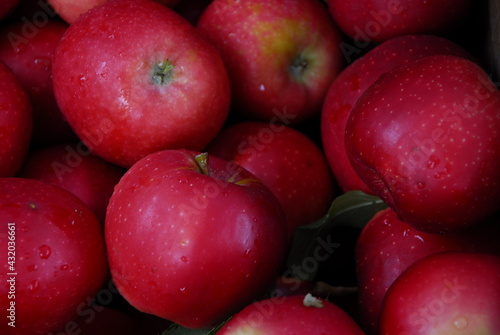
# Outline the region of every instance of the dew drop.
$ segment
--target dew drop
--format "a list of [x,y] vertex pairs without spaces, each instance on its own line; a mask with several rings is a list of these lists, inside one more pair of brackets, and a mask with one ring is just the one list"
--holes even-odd
[[69,265],[68,264],[64,264],[60,266],[60,270],[64,271],[69,269]]
[[251,253],[251,249],[247,249],[244,254],[243,256],[244,258],[248,258],[249,257]]
[[423,182],[418,182],[417,184],[417,188],[421,190],[425,188],[426,184]]
[[79,84],[82,86],[84,86],[87,79],[85,76],[83,76],[79,78]]
[[181,261],[185,263],[189,262],[188,261],[188,258],[186,256],[182,256],[181,258],[180,256]]
[[28,271],[31,272],[36,271],[38,268],[39,267],[35,264],[31,264],[33,265],[29,265],[27,268]]
[[455,327],[460,330],[461,330],[465,329],[468,325],[468,323],[467,319],[463,316],[456,318],[455,321],[453,323],[454,327]]
[[28,286],[28,290],[30,291],[34,291],[38,289],[39,285],[38,281],[37,280],[33,280],[35,281],[30,282]]
[[17,54],[21,53],[25,51],[27,47],[26,47],[25,43],[18,43],[18,44],[15,48],[15,50],[14,50],[16,54]]
[[40,246],[38,250],[39,250],[39,257],[43,259],[48,259],[50,257],[51,253],[51,249],[50,247],[46,245],[41,245],[43,246]]
[[179,289],[181,292],[185,292],[186,291],[186,287],[183,287]]
[[429,160],[427,162],[427,166],[429,169],[433,169],[440,164],[440,160],[437,156],[433,155],[432,154],[429,158]]

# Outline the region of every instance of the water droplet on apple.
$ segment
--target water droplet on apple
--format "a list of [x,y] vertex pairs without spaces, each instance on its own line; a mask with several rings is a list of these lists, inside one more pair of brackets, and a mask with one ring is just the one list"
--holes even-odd
[[188,258],[186,256],[182,256],[181,258],[180,256],[181,261],[185,263],[189,262],[188,261]]
[[35,264],[33,264],[29,266],[28,265],[27,270],[30,272],[32,272],[37,270],[38,268],[39,267]]
[[460,330],[461,330],[465,329],[468,325],[468,321],[467,321],[466,317],[462,316],[455,319],[455,321],[453,323],[454,327],[455,327]]
[[87,79],[85,76],[83,76],[79,78],[79,84],[83,86],[83,84],[84,86]]
[[68,264],[64,264],[60,266],[60,270],[64,271],[69,269],[70,268]]
[[427,163],[427,167],[430,169],[434,169],[435,167],[439,165],[440,161],[440,159],[436,156],[435,155],[431,155]]
[[41,245],[43,246],[40,246],[38,250],[39,250],[39,257],[43,259],[48,259],[50,257],[51,253],[51,249],[50,247],[46,245]]
[[26,50],[26,46],[25,43],[19,43],[15,48],[15,50],[14,50],[16,54],[18,54]]
[[424,189],[426,185],[424,182],[418,182],[417,184],[417,188],[420,189]]
[[265,87],[262,83],[259,87],[260,92],[261,91],[265,91]]
[[251,249],[247,249],[244,254],[243,256],[244,258],[248,258],[249,257],[251,253]]
[[186,291],[186,287],[183,287],[179,289],[181,292],[185,292]]
[[37,280],[33,280],[35,281],[30,282],[28,286],[28,290],[30,291],[34,291],[38,289],[39,285],[38,281]]

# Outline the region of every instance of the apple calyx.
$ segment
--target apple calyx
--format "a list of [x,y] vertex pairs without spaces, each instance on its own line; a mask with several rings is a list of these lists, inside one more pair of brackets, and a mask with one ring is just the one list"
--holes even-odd
[[296,78],[300,78],[307,69],[309,65],[310,62],[306,58],[301,55],[298,55],[292,62],[292,63],[289,68],[290,73]]
[[172,71],[174,67],[175,66],[171,64],[167,58],[164,62],[158,63],[154,66],[152,77],[153,82],[156,84],[160,85],[164,85],[169,82],[172,77]]
[[319,299],[315,297],[310,293],[309,293],[304,297],[303,301],[303,305],[307,307],[311,307],[322,308],[323,306],[323,302]]

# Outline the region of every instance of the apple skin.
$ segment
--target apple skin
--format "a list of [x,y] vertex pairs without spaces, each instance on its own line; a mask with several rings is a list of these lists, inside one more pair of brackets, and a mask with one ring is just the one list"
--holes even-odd
[[285,114],[284,124],[297,124],[318,114],[326,92],[331,83],[343,66],[343,59],[340,50],[341,36],[326,8],[319,0],[289,0],[283,1],[259,0],[236,1],[232,0],[215,0],[204,11],[198,22],[198,27],[218,48],[227,67],[231,83],[235,113],[246,119],[265,121],[275,118],[278,113]]
[[395,0],[356,0],[352,1],[332,0],[327,0],[331,14],[343,32],[353,39],[363,43],[384,41],[396,36],[411,34],[429,34],[440,35],[451,32],[466,18],[473,6],[473,0],[435,1]]
[[164,149],[179,149],[201,150],[213,139],[224,123],[228,113],[231,94],[225,67],[217,50],[187,21],[167,7],[151,1],[139,0],[116,1],[112,0],[85,13],[67,29],[56,49],[53,67],[53,79],[55,95],[61,110],[80,139],[97,155],[117,165],[128,167],[147,154]]
[[105,226],[105,233],[112,277],[119,291],[128,302],[138,310],[164,318],[188,328],[211,328],[264,293],[274,282],[284,263],[287,247],[286,223],[283,210],[274,194],[250,173],[237,165],[210,155],[206,163],[197,162],[200,152],[184,150],[166,150],[151,154],[139,161],[127,171],[116,187],[108,207]]
[[68,190],[79,198],[94,212],[100,223],[104,226],[107,205],[112,194],[115,186],[124,174],[125,170],[106,161],[99,157],[94,155],[80,143],[70,143],[46,147],[30,152],[19,174],[20,177],[43,181],[62,188]]
[[500,333],[500,321],[498,317],[500,309],[500,256],[488,254],[460,252],[454,252],[450,251],[431,255],[424,258],[411,265],[394,283],[390,288],[385,299],[381,317],[381,335],[404,334],[477,334],[494,335]]
[[363,335],[364,333],[351,317],[340,308],[334,304],[324,299],[315,298],[322,302],[322,307],[310,306],[305,306],[304,301],[305,295],[292,295],[294,296],[276,297],[254,302],[232,317],[217,333],[219,335],[230,335],[245,334],[252,335],[281,334],[300,335],[304,334],[359,335]]
[[[62,19],[69,24],[71,24],[76,21],[79,16],[85,13],[91,9],[110,0],[48,0],[48,2]],[[181,0],[151,0],[169,7],[174,7]]]
[[0,60],[6,64],[20,81],[29,97],[33,108],[34,125],[32,143],[37,146],[43,146],[77,139],[68,123],[64,119],[55,99],[52,81],[52,69],[53,55],[57,44],[67,28],[67,24],[54,20],[49,20],[44,25],[28,30],[25,22],[14,23],[4,26],[0,33]]
[[290,238],[297,227],[309,224],[322,217],[326,214],[335,196],[333,179],[326,159],[320,148],[304,134],[292,128],[283,125],[248,121],[230,125],[221,131],[205,150],[210,153],[223,159],[232,161],[249,171],[262,181],[276,196],[284,208]]
[[437,55],[423,58],[389,71],[367,89],[352,110],[346,126],[345,143],[347,153],[353,167],[363,181],[398,214],[401,220],[422,231],[434,233],[463,229],[483,220],[500,209],[500,132],[500,92],[478,64],[463,58],[445,55]]
[[[4,274],[15,272],[15,286],[16,328],[9,326],[5,320],[0,325],[0,333],[7,335],[28,334],[44,335],[50,332],[56,331],[75,318],[86,301],[97,293],[105,279],[107,268],[104,240],[100,226],[94,214],[75,196],[67,191],[40,181],[21,178],[0,178],[0,215],[2,222],[2,234],[0,240],[0,245],[4,251],[15,236],[15,270],[10,269],[7,261],[1,266]],[[2,284],[0,288],[0,302],[2,306],[9,306],[12,299],[8,299],[10,285]],[[9,223],[15,224],[8,228]]]
[[19,171],[27,155],[32,136],[33,118],[32,107],[27,94],[18,79],[6,65],[0,61],[0,104],[2,107],[2,112],[0,115],[0,137],[2,141],[0,148],[0,177],[12,177]]
[[378,334],[379,319],[383,301],[387,291],[394,281],[410,266],[417,261],[429,255],[445,251],[461,251],[490,253],[500,255],[500,247],[496,238],[500,232],[500,216],[492,217],[480,225],[472,227],[456,233],[438,234],[424,233],[399,220],[396,214],[390,207],[374,215],[364,228],[358,238],[355,251],[356,259],[356,269],[358,285],[359,309],[363,326],[368,334]]
[[380,76],[398,66],[403,65],[424,57],[439,54],[446,54],[460,56],[466,58],[471,58],[467,51],[453,42],[441,37],[430,35],[407,35],[393,38],[378,45],[350,64],[339,74],[330,87],[323,104],[321,116],[321,138],[324,151],[336,180],[341,189],[345,192],[359,190],[369,194],[373,194],[371,188],[362,181],[353,168],[346,153],[344,137],[346,124],[352,108],[360,97]]

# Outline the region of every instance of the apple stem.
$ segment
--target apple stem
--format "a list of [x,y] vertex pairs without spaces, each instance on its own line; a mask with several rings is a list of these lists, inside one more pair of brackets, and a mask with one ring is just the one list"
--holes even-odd
[[168,58],[165,62],[156,64],[153,71],[153,75],[152,78],[155,83],[160,85],[164,84],[169,81],[172,76],[172,69],[175,67],[169,62]]
[[195,156],[195,160],[197,164],[199,170],[202,174],[206,175],[210,174],[208,172],[208,153],[204,152],[205,153],[201,153]]

